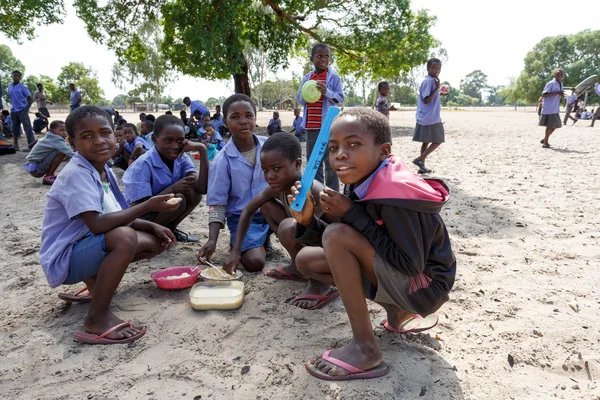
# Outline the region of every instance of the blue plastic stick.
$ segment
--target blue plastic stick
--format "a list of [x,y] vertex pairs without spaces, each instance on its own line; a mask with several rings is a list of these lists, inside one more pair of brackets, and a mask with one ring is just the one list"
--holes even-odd
[[292,203],[291,208],[296,211],[301,212],[306,201],[307,192],[310,191],[317,172],[327,148],[330,134],[330,129],[334,119],[340,112],[340,108],[336,107],[330,107],[322,123],[322,126],[302,177],[300,190],[298,195],[296,195],[296,201]]

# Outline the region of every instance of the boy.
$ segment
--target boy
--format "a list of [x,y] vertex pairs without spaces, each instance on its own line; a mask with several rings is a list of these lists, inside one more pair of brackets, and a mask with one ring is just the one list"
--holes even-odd
[[[167,212],[146,214],[142,218],[170,228],[178,242],[199,242],[197,237],[177,229],[178,224],[194,210],[201,200],[202,194],[206,194],[208,170],[209,166],[206,146],[200,143],[188,142],[185,138],[184,127],[180,119],[172,115],[163,115],[157,118],[152,139],[155,145],[127,169],[123,176],[124,192],[126,200],[131,206],[141,204],[154,195],[173,193],[182,200],[177,209]],[[201,155],[200,168],[200,173],[196,170],[190,157],[184,153],[188,151],[199,151]]]
[[149,120],[145,120],[141,122],[140,130],[140,134],[141,136],[145,141],[149,148],[153,148],[154,144],[152,137],[154,128],[154,122]]
[[573,124],[578,121],[574,118],[570,116],[574,108],[578,101],[578,97],[574,88],[572,91],[571,95],[566,98],[566,105],[565,116],[563,121],[564,125],[567,125],[568,118],[574,121]]
[[221,113],[221,108],[219,104],[215,104],[215,113],[211,118],[211,123],[214,127],[215,128],[215,132],[219,134],[220,135],[222,134],[223,118],[222,114]]
[[71,112],[80,107],[81,106],[82,98],[81,92],[77,90],[74,83],[70,83],[69,87],[71,92],[70,97],[70,110]]
[[[353,335],[353,341],[341,348],[324,352],[322,356],[306,365],[308,372],[319,379],[333,380],[364,379],[385,375],[388,371],[371,325],[365,297],[369,297],[386,309],[387,319],[382,322],[387,331],[400,333],[424,330],[435,326],[438,317],[433,314],[448,298],[448,294],[454,283],[456,264],[447,231],[439,212],[450,195],[443,182],[436,180],[424,180],[412,173],[400,158],[391,154],[391,130],[385,117],[376,111],[368,108],[353,108],[341,113],[332,125],[329,146],[330,163],[345,186],[345,196],[326,187],[320,195],[320,206],[326,214],[340,218],[340,222],[328,225],[314,215],[315,202],[313,196],[309,196],[302,212],[291,212],[297,221],[296,238],[309,245],[321,242],[323,247],[304,247],[296,256],[296,265],[302,274],[321,283],[325,289],[330,285],[336,285],[348,315]],[[293,202],[299,191],[294,187],[288,201]]]
[[379,96],[376,102],[376,106],[377,110],[384,115],[389,119],[389,112],[390,104],[389,97],[390,87],[388,81],[383,81],[378,83],[378,88]]
[[190,98],[186,96],[183,100],[183,102],[186,106],[190,107],[190,115],[193,116],[197,113],[198,115],[196,119],[201,120],[202,116],[209,114],[209,110],[198,100],[193,101],[192,102]]
[[21,133],[21,123],[27,136],[28,148],[22,151],[27,152],[33,147],[35,140],[29,115],[29,110],[33,101],[29,90],[21,81],[22,75],[20,71],[13,71],[12,75],[13,81],[8,87],[8,96],[12,105],[11,112],[12,131],[13,141],[13,148],[17,151],[19,151],[19,146],[18,139]]
[[549,148],[551,147],[548,141],[552,133],[557,129],[562,127],[562,123],[559,115],[561,98],[564,97],[564,94],[562,82],[564,75],[564,70],[556,70],[553,80],[548,82],[545,87],[542,94],[542,109],[538,126],[545,126],[545,137],[540,142],[543,148]]
[[50,118],[49,112],[47,108],[47,104],[52,104],[52,102],[46,100],[46,95],[43,89],[43,84],[39,83],[38,82],[37,87],[38,91],[33,94],[33,100],[36,104],[38,108],[38,112],[42,113],[46,118]]
[[72,157],[74,152],[66,141],[67,135],[65,125],[63,121],[54,120],[50,125],[50,129],[43,138],[39,139],[26,158],[25,169],[33,176],[37,178],[42,177],[42,183],[46,185],[52,185],[56,179],[55,172],[58,167],[65,157]]
[[267,128],[267,132],[270,137],[274,134],[282,131],[282,124],[280,119],[279,118],[279,112],[275,111],[274,113],[273,111],[273,117],[269,122]]
[[[306,129],[307,141],[307,152],[306,157],[308,161],[313,149],[321,127],[322,120],[326,114],[329,106],[339,106],[343,103],[344,97],[341,80],[338,74],[329,68],[330,54],[330,50],[328,46],[322,43],[313,46],[310,59],[314,65],[314,70],[304,76],[297,94],[297,99],[298,103],[304,106],[304,128]],[[329,160],[325,157],[324,161],[325,167],[325,175],[323,172],[323,166],[319,167],[316,177],[319,182],[326,183],[327,187],[337,191],[339,190],[339,181],[329,164]],[[317,87],[322,94],[321,98],[317,102],[308,104],[303,98],[301,93],[302,87],[309,80],[317,80]]]
[[35,134],[42,134],[42,130],[48,128],[48,119],[40,112],[35,113],[36,117],[33,122],[33,130]]
[[128,161],[128,165],[130,165],[139,157],[146,152],[149,148],[145,140],[138,136],[137,130],[134,124],[128,123],[123,125],[123,133],[126,139],[123,150],[129,154]]
[[112,157],[113,165],[125,170],[127,169],[130,154],[124,149],[124,145],[126,141],[122,126],[118,126],[114,129],[116,141],[116,148],[115,152]]
[[300,114],[300,110],[301,109],[298,108],[294,109],[294,114],[295,118],[293,122],[293,128],[290,132],[290,133],[294,133],[294,131],[297,138],[298,138],[300,142],[304,142],[306,141],[305,132],[303,126],[303,118]]

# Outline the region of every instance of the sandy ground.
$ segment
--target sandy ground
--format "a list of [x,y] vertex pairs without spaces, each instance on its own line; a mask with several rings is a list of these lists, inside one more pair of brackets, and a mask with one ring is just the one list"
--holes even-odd
[[[403,399],[600,399],[599,244],[600,157],[600,125],[592,130],[585,121],[559,130],[553,139],[554,149],[541,149],[542,128],[536,126],[536,114],[510,111],[494,112],[443,112],[448,141],[426,163],[451,186],[453,198],[443,212],[458,261],[458,274],[450,302],[440,310],[441,323],[428,333],[400,337],[375,328],[391,372],[384,378],[368,381],[332,383],[315,380],[305,372],[304,362],[325,350],[345,343],[352,337],[341,300],[318,311],[303,311],[288,304],[302,289],[302,283],[274,281],[259,274],[245,274],[246,302],[240,310],[198,312],[189,308],[188,290],[168,292],[157,289],[149,274],[166,266],[194,264],[199,245],[181,244],[152,260],[132,264],[113,301],[113,309],[123,318],[148,325],[146,337],[130,345],[108,346],[80,345],[72,341],[72,333],[80,329],[88,306],[65,304],[55,296],[63,289],[50,290],[38,262],[42,216],[47,188],[23,171],[24,153],[0,157],[1,246],[0,275],[0,398],[7,399]],[[395,133],[394,150],[410,162],[420,147],[411,141],[414,119],[413,112],[395,112],[391,120]],[[207,238],[207,208],[201,205],[180,227]],[[228,234],[222,231],[215,260],[222,263],[227,254]],[[377,304],[369,304],[373,319],[384,314]],[[283,251],[279,260],[269,260],[268,269],[286,262]],[[264,128],[271,113],[262,113],[258,120]],[[284,125],[291,125],[291,113],[282,113]]]

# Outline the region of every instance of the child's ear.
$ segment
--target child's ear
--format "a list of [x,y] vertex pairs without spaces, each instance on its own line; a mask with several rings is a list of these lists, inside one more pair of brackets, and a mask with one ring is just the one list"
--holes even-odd
[[301,158],[297,158],[294,163],[295,164],[295,168],[298,170],[300,170],[302,166],[303,161],[302,160]]
[[385,143],[381,145],[381,147],[380,160],[383,161],[391,154],[391,144],[389,143]]
[[73,149],[77,149],[75,147],[75,143],[73,139],[73,137],[72,139],[69,135],[68,140],[68,141],[70,145]]
[[156,143],[156,135],[154,135],[154,132],[151,137],[152,140],[155,145]]

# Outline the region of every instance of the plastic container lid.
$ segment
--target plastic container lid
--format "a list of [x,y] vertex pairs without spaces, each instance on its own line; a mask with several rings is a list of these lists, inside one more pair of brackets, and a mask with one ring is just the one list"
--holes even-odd
[[308,80],[302,87],[301,92],[302,98],[308,103],[314,103],[320,100],[322,93],[318,90],[317,85],[317,81],[313,80]]
[[230,309],[237,309],[243,304],[244,298],[244,283],[240,281],[205,281],[195,284],[190,291],[190,303],[192,307],[197,310]]

